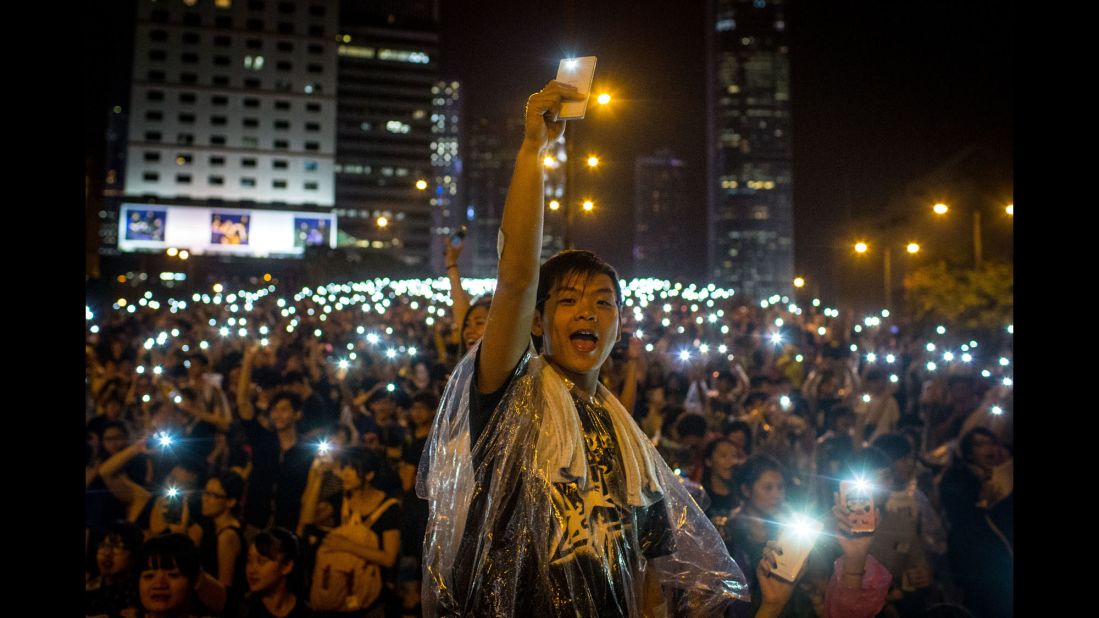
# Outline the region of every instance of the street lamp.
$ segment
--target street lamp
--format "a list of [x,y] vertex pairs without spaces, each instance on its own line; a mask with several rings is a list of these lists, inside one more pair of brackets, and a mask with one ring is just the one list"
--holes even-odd
[[[973,227],[973,241],[974,263],[974,268],[979,270],[982,260],[981,223],[980,209],[975,207],[972,209]],[[938,215],[945,215],[949,209],[944,203],[938,203],[933,206],[933,212]]]
[[422,191],[426,189],[428,185],[427,181],[423,179],[420,179],[416,181],[415,185],[417,189]]
[[1010,204],[1005,207],[1005,211],[1008,216],[1013,216],[1013,204]]
[[389,222],[388,218],[384,216],[380,216],[376,219],[376,223],[379,228],[385,228],[388,226]]
[[[570,136],[566,136],[565,144],[566,154],[566,165],[565,194],[563,199],[564,205],[564,225],[563,244],[565,249],[571,249],[573,244],[571,235],[575,196],[574,189],[574,151],[573,147],[575,140]],[[586,161],[589,170],[594,170],[600,163],[599,158],[593,154],[589,154]],[[607,93],[601,93],[595,99],[601,108],[611,102],[611,96]],[[592,212],[594,205],[590,199],[582,203],[583,212]],[[577,129],[573,128],[574,134]]]
[[[886,308],[892,311],[892,248],[888,242],[884,242],[882,251],[883,267],[883,288]],[[920,251],[920,247],[918,243],[910,241],[906,246],[907,254],[914,255]],[[859,241],[855,246],[855,250],[857,254],[862,255],[866,254],[869,248],[867,243]]]
[[551,211],[557,211],[560,207],[560,202],[557,200],[551,200],[548,205]]
[[797,277],[793,280],[793,284],[795,288],[803,288],[805,284],[805,279],[801,277]]

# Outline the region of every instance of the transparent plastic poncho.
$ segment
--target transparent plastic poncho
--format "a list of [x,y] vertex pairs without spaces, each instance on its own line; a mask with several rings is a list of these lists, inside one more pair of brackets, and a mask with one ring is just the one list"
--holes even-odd
[[733,599],[749,600],[746,580],[714,527],[618,400],[601,385],[591,410],[552,366],[530,349],[523,357],[504,395],[475,444],[470,443],[470,397],[477,347],[460,361],[445,389],[417,474],[417,494],[429,502],[430,512],[423,551],[423,608],[425,616],[643,616],[720,616]]

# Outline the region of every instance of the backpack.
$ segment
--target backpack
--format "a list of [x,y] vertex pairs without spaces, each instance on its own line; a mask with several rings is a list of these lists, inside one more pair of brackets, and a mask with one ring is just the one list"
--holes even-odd
[[[314,611],[351,611],[367,607],[376,601],[382,592],[383,582],[380,566],[366,561],[351,553],[327,549],[322,547],[317,551],[310,595],[310,605]],[[381,550],[381,543],[378,535],[371,527],[386,510],[397,503],[396,499],[387,497],[365,520],[357,513],[351,511],[349,501],[345,500],[342,510],[343,523],[328,534],[337,533],[369,548]]]

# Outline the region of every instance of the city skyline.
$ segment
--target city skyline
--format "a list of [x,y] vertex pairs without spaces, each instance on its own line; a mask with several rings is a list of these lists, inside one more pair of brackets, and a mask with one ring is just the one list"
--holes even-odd
[[[826,8],[793,1],[787,8],[790,39],[796,272],[805,275],[806,265],[833,260],[843,225],[880,210],[913,179],[923,176],[963,148],[976,143],[1011,158],[1012,87],[1008,70],[1010,13],[989,3],[934,3],[917,8],[851,3]],[[694,169],[704,169],[704,6],[667,7],[655,2],[641,2],[631,12],[568,2],[546,7],[496,7],[456,2],[442,3],[440,19],[441,75],[462,80],[463,107],[502,122],[517,115],[525,96],[551,79],[560,56],[590,54],[601,56],[596,84],[605,83],[615,95],[613,103],[574,126],[579,144],[600,149],[601,167],[594,189],[600,192],[596,212],[578,223],[574,232],[578,246],[594,248],[625,271],[630,267],[634,159],[662,148],[672,149]],[[684,215],[704,217],[704,185],[688,187],[700,209]],[[472,26],[496,36],[469,37]],[[107,109],[88,110],[88,118],[107,115]]]

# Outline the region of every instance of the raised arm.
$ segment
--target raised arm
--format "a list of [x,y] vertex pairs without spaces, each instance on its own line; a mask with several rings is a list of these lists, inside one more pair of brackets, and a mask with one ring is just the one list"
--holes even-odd
[[451,308],[454,323],[459,329],[470,306],[470,297],[461,284],[460,272],[457,263],[464,246],[464,242],[456,246],[452,244],[451,240],[448,236],[445,240],[445,266],[451,289],[450,293],[453,304]]
[[565,122],[551,120],[563,99],[584,99],[574,87],[553,81],[540,91],[529,97],[526,105],[524,139],[519,151],[504,207],[498,244],[500,251],[496,288],[490,308],[480,350],[477,389],[483,393],[493,392],[503,385],[529,345],[531,325],[535,308],[543,229],[544,197],[542,151],[563,134]]
[[238,384],[236,390],[236,397],[238,412],[241,420],[246,421],[250,421],[254,419],[255,415],[255,410],[253,405],[249,396],[251,381],[251,374],[253,361],[257,348],[254,346],[250,346],[245,349],[243,356],[241,369],[239,373]]

